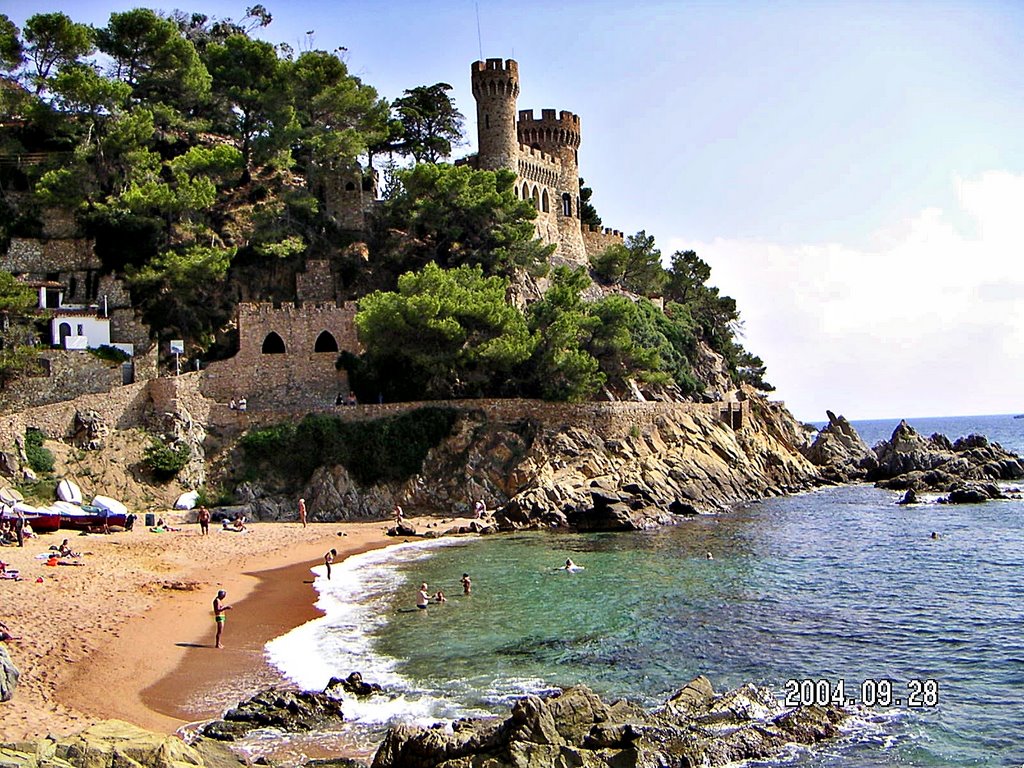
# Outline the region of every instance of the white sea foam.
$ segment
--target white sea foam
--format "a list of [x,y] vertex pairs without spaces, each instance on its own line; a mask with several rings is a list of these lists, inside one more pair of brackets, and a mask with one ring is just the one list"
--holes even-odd
[[332,567],[332,579],[327,580],[325,566],[313,567],[314,587],[318,593],[316,607],[325,614],[268,643],[265,650],[268,660],[289,680],[305,690],[322,690],[333,677],[343,677],[358,670],[366,681],[381,684],[389,694],[361,699],[351,696],[345,698],[346,721],[379,726],[395,721],[428,725],[438,720],[475,714],[436,694],[419,688],[396,671],[396,660],[375,652],[372,635],[387,621],[388,606],[403,582],[398,566],[429,556],[432,549],[465,543],[455,539],[439,539],[431,541],[404,543],[350,557]]

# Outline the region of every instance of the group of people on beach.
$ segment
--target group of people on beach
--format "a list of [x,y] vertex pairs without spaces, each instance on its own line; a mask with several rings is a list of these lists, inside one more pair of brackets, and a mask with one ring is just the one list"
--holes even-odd
[[15,517],[0,519],[0,544],[5,545],[16,545],[23,548],[25,539],[34,535],[30,525],[20,510],[16,510]]

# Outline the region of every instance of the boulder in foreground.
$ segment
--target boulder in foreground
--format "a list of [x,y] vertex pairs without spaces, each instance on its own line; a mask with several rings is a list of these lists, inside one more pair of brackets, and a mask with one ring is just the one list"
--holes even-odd
[[398,726],[388,732],[373,761],[371,768],[547,768],[560,765],[611,768],[622,766],[719,766],[742,760],[770,758],[782,752],[788,744],[812,744],[835,736],[847,714],[843,709],[814,707],[784,708],[768,689],[747,685],[718,696],[707,679],[701,675],[672,697],[663,708],[651,713],[626,702],[605,703],[586,686],[573,687],[551,697],[528,696],[516,702],[506,720],[467,719],[455,722],[450,732],[440,726],[429,728]]

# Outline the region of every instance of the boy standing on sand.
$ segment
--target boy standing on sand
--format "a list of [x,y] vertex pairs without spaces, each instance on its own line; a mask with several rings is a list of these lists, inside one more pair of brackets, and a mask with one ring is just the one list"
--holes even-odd
[[209,535],[209,524],[211,520],[211,514],[205,506],[200,506],[198,514],[198,518],[197,518],[201,528],[201,535]]
[[219,590],[213,601],[213,608],[215,616],[216,628],[216,633],[215,644],[217,648],[224,648],[221,641],[223,628],[226,621],[226,617],[225,612],[232,607],[224,605],[222,601],[226,598],[226,590]]

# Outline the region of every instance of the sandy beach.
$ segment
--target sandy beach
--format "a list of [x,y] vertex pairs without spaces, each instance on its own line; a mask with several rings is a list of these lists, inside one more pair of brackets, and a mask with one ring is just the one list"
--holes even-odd
[[[0,559],[21,573],[22,581],[0,580],[4,619],[17,639],[7,646],[22,675],[13,700],[0,705],[0,736],[7,740],[73,732],[96,720],[117,717],[156,731],[172,733],[188,723],[217,716],[241,697],[278,679],[263,659],[263,644],[316,616],[311,568],[322,564],[324,553],[335,547],[340,559],[402,540],[385,536],[386,521],[352,523],[316,523],[304,528],[296,523],[254,523],[246,533],[223,532],[214,524],[209,536],[201,536],[198,524],[184,524],[179,532],[154,533],[144,528],[120,534],[83,536],[63,531],[28,540],[24,548],[0,548]],[[227,604],[232,606],[224,632],[224,649],[215,649],[211,603],[219,588],[228,591]],[[49,567],[37,556],[67,536],[82,565]]]

